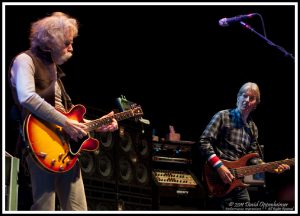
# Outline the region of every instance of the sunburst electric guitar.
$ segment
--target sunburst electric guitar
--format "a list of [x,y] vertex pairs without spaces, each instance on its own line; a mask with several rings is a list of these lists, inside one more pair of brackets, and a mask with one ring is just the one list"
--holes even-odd
[[230,161],[222,160],[223,164],[227,167],[235,178],[231,184],[224,184],[222,180],[219,176],[215,169],[208,163],[205,164],[203,171],[203,179],[206,185],[207,190],[209,195],[213,197],[222,197],[224,196],[237,187],[241,187],[244,188],[248,186],[248,184],[243,183],[244,176],[251,175],[262,172],[272,172],[281,164],[294,165],[294,159],[288,159],[277,161],[255,165],[246,166],[248,160],[255,157],[258,157],[258,154],[254,153],[251,153],[244,156],[236,161]]
[[[63,131],[62,127],[47,122],[31,114],[25,119],[23,130],[26,140],[36,162],[48,171],[56,173],[61,173],[69,171],[74,165],[79,155],[80,151],[96,151],[99,147],[99,141],[91,136],[89,132],[93,131],[100,126],[105,125],[111,122],[114,117],[118,121],[134,117],[135,118],[140,118],[143,114],[141,107],[137,106],[129,110],[115,114],[109,117],[101,118],[84,123],[88,128],[88,132],[87,136],[77,140],[77,142],[72,139]],[[76,105],[67,113],[59,111],[70,119],[80,122],[82,122],[87,109],[82,105]]]

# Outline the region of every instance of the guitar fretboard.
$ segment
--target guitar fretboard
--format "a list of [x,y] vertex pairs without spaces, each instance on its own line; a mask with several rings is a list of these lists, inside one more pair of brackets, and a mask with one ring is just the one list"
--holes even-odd
[[119,113],[117,113],[111,116],[103,118],[101,118],[85,123],[86,126],[88,126],[88,131],[92,131],[99,127],[103,125],[106,125],[112,122],[113,117],[114,118],[118,121],[119,121],[130,118],[136,116],[141,116],[143,113],[141,109],[137,108],[133,109]]
[[236,178],[241,178],[248,175],[251,175],[262,172],[269,172],[275,169],[281,164],[286,164],[290,166],[294,165],[294,158],[292,159],[287,159],[279,161],[272,162],[255,165],[253,165],[231,169],[231,171]]

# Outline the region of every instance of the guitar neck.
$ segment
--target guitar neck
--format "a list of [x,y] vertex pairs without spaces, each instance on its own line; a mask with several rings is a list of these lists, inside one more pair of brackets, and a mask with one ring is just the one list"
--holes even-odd
[[281,164],[286,164],[290,166],[294,165],[294,158],[292,159],[288,159],[272,162],[255,165],[252,165],[243,167],[235,168],[233,171],[234,175],[239,178],[249,175],[252,175],[257,173],[266,172],[270,172],[275,169]]
[[120,112],[122,113],[117,113],[111,116],[90,121],[90,122],[85,123],[86,126],[88,126],[88,131],[92,131],[103,125],[106,125],[112,122],[113,117],[114,118],[118,121],[119,121],[130,118],[135,116],[134,112],[131,110],[127,110],[129,111]]

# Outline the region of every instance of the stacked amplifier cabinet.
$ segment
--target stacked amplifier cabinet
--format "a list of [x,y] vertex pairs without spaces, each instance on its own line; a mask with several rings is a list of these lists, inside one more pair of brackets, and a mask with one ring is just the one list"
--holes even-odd
[[191,149],[195,142],[187,141],[153,141],[153,154],[152,158],[153,162],[153,171],[152,173],[154,181],[154,193],[153,191],[154,209],[161,210],[203,210],[205,207],[205,192],[202,185],[198,180],[191,170],[192,164]]
[[[152,204],[152,137],[150,125],[131,119],[119,121],[119,129],[112,133],[92,133],[90,134],[100,142],[100,146],[99,150],[92,152],[82,152],[79,159],[81,164],[83,177],[89,210],[152,210]],[[89,119],[94,119],[105,114],[92,109],[94,115],[88,115]],[[89,110],[91,114],[91,107]]]

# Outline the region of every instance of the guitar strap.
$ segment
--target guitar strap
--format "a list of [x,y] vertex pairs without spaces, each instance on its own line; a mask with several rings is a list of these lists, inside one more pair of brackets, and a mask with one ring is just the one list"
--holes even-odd
[[60,67],[57,66],[58,72],[58,77],[57,81],[61,89],[63,102],[64,107],[68,110],[69,110],[74,106],[69,95],[68,95],[60,78],[65,75]]
[[69,96],[66,92],[66,91],[62,82],[61,79],[59,79],[57,80],[62,92],[63,104],[66,109],[69,110],[73,105]]
[[260,145],[256,140],[255,144],[257,145],[259,151],[260,157],[261,155],[262,160],[264,160],[264,156]]
[[250,124],[250,128],[249,133],[251,137],[251,141],[252,145],[254,143],[256,146],[258,150],[260,156],[262,160],[264,160],[264,156],[260,145],[256,137],[253,132],[254,130],[254,124],[253,122]]

